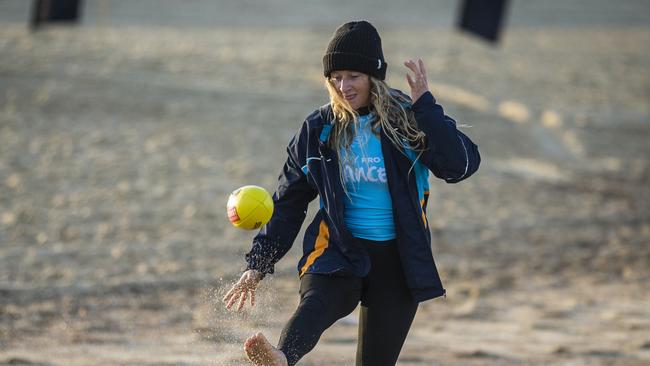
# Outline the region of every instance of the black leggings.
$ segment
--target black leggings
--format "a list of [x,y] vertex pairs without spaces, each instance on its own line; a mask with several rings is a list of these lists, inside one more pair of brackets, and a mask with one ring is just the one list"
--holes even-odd
[[304,274],[301,280],[300,289],[301,300],[297,309],[283,330],[278,347],[287,357],[289,366],[295,365],[297,361],[314,348],[322,333],[336,321],[352,312],[361,300],[359,331],[356,366],[394,366],[396,362],[415,315],[418,304],[412,298],[407,286],[394,240],[386,242],[377,242],[362,240],[369,252],[372,266],[369,275],[363,278],[355,277],[341,277],[313,274]]

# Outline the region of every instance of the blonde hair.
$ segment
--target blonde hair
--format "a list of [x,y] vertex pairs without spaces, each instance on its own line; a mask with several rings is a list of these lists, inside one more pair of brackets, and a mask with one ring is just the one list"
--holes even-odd
[[[418,129],[413,112],[408,108],[411,104],[410,98],[391,88],[383,81],[368,75],[370,82],[370,106],[376,118],[371,122],[373,132],[378,136],[381,129],[397,150],[406,155],[405,149],[413,150],[417,154],[417,158],[412,163],[411,170],[426,148],[426,135]],[[345,191],[344,176],[344,165],[353,158],[350,148],[355,132],[355,127],[358,123],[358,114],[343,97],[328,77],[325,82],[330,98],[330,102],[335,119],[330,137],[328,141],[328,146],[338,153],[345,151],[345,157],[339,160],[339,167],[341,181]]]

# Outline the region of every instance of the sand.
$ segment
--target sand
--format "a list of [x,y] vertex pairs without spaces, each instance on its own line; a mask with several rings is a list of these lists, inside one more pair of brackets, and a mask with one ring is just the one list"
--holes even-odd
[[[273,190],[289,139],[310,111],[328,101],[322,84],[320,58],[329,36],[342,15],[316,16],[323,5],[305,4],[304,15],[260,21],[257,28],[233,20],[243,9],[224,7],[219,25],[186,26],[199,12],[185,14],[185,26],[157,21],[138,26],[124,3],[111,2],[108,14],[101,15],[101,2],[91,1],[86,24],[76,28],[56,27],[34,34],[4,15],[0,24],[0,365],[244,365],[243,340],[259,330],[275,341],[297,302],[298,283],[295,266],[301,250],[300,239],[258,291],[257,307],[238,314],[225,311],[219,300],[239,274],[253,234],[230,227],[224,209],[229,192],[240,186],[253,183]],[[397,365],[647,365],[650,361],[650,148],[648,144],[650,107],[650,24],[638,18],[646,3],[627,1],[616,12],[600,1],[578,26],[539,22],[532,4],[513,9],[513,23],[499,48],[486,46],[437,23],[428,26],[420,14],[411,25],[406,12],[394,19],[375,8],[389,65],[388,82],[406,91],[402,59],[421,56],[427,65],[433,93],[478,145],[484,160],[478,174],[456,186],[433,180],[428,211],[433,239],[433,252],[449,296],[422,304]],[[318,346],[299,365],[353,365],[357,322],[355,313],[328,329]],[[410,14],[431,8],[420,1]],[[15,10],[17,1],[0,5]],[[576,4],[569,14],[582,14]]]

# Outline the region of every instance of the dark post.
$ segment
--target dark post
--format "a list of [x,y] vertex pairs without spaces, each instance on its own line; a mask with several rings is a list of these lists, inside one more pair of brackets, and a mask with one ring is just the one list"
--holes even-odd
[[83,1],[81,0],[34,0],[32,6],[32,14],[31,25],[33,29],[37,29],[44,23],[57,22],[72,23],[76,23],[80,16],[80,11]]
[[459,8],[457,26],[462,30],[475,35],[489,42],[496,43],[499,41],[503,24],[504,16],[508,4],[508,0],[461,0],[461,4]]

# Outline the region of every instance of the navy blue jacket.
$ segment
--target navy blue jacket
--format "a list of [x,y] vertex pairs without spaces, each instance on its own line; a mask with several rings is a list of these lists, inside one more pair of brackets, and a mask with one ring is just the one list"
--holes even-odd
[[[333,118],[329,104],[310,114],[287,147],[288,156],[279,178],[278,187],[273,197],[274,211],[272,218],[254,238],[251,251],[246,255],[249,269],[256,269],[265,274],[273,272],[274,264],[290,250],[305,218],[309,202],[320,195],[321,207],[306,231],[303,242],[303,255],[298,264],[299,276],[307,273],[337,275],[366,276],[370,268],[370,260],[365,248],[349,231],[344,222],[344,191],[340,180],[337,153],[326,145]],[[394,146],[385,134],[381,131],[381,141],[387,179],[393,204],[397,246],[409,288],[415,301],[422,301],[444,295],[445,291],[436,268],[431,248],[431,238],[426,213],[428,194],[428,179],[417,178],[412,158]],[[427,92],[411,105],[419,129],[426,134],[427,149],[417,162],[448,183],[455,183],[467,178],[478,169],[480,157],[477,147],[467,136],[457,130],[455,121],[446,115],[431,93]]]

